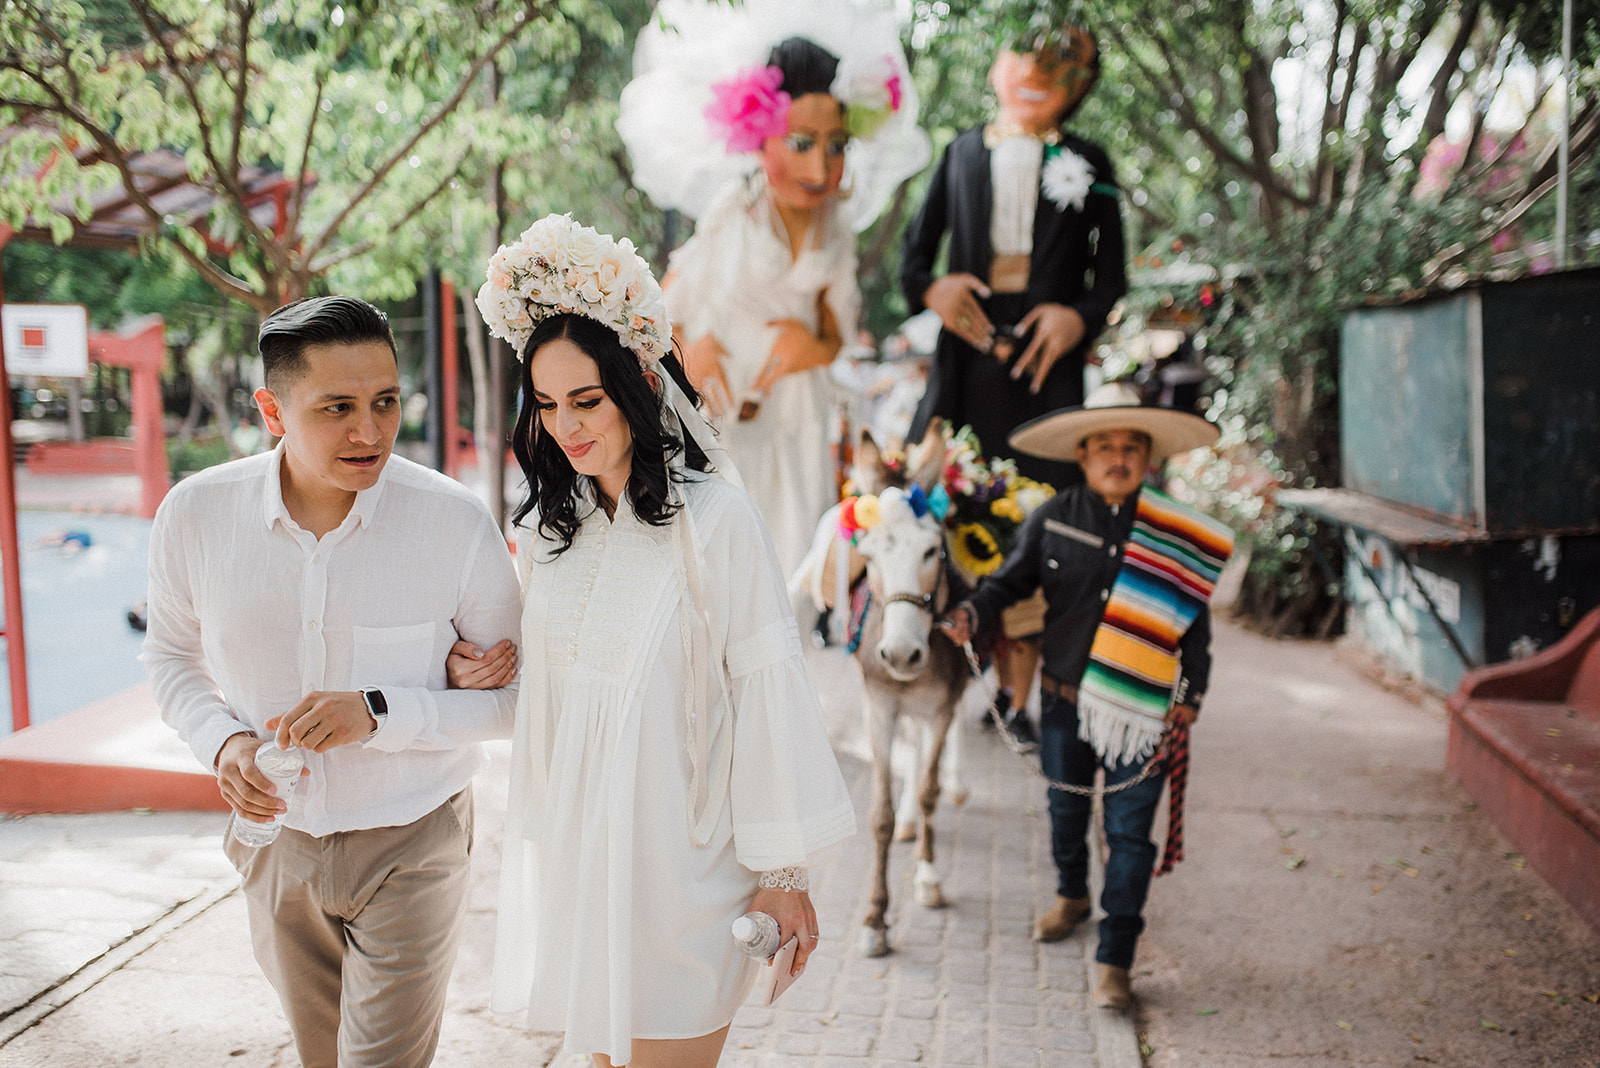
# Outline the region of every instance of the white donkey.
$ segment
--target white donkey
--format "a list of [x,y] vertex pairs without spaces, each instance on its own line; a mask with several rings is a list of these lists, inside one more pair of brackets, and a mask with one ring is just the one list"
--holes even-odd
[[[869,912],[863,921],[859,946],[862,956],[875,957],[887,953],[888,857],[897,822],[892,802],[892,748],[901,723],[909,723],[916,738],[915,771],[906,777],[898,838],[917,837],[914,889],[918,904],[935,909],[945,903],[934,861],[933,813],[940,795],[941,761],[950,739],[953,779],[959,780],[958,731],[950,731],[970,676],[963,654],[934,624],[954,599],[964,595],[946,557],[943,525],[935,514],[914,509],[911,494],[937,486],[943,469],[944,440],[936,429],[899,470],[888,466],[870,435],[863,434],[851,476],[859,492],[877,494],[882,518],[861,533],[854,546],[838,536],[838,510],[825,515],[812,549],[791,580],[791,593],[848,615],[849,647],[863,674],[866,725],[874,764],[870,821],[876,845]],[[957,804],[966,798],[958,781],[951,782]],[[848,587],[850,596],[839,597],[840,586]]]

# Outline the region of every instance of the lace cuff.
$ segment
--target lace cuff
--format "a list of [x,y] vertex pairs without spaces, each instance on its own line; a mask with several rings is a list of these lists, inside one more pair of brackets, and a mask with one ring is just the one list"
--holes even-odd
[[757,883],[761,888],[795,892],[806,892],[809,888],[809,869],[802,867],[784,867],[761,872]]

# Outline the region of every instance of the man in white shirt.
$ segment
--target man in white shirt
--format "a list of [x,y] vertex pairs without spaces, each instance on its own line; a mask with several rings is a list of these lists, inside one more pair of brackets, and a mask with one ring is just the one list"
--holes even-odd
[[307,771],[294,791],[282,834],[266,847],[250,848],[228,835],[226,850],[243,877],[256,956],[280,998],[306,1068],[425,1066],[432,1061],[465,907],[472,828],[471,779],[482,759],[480,741],[510,736],[515,689],[446,690],[445,659],[457,636],[511,664],[521,598],[507,544],[484,505],[456,482],[391,454],[400,423],[400,389],[392,334],[382,312],[352,297],[321,297],[288,304],[263,320],[258,337],[267,384],[254,395],[278,448],[209,469],[176,485],[157,514],[151,537],[148,629],[143,655],[163,717],[215,773],[236,820],[268,821],[287,807],[252,759],[268,733],[305,751]]

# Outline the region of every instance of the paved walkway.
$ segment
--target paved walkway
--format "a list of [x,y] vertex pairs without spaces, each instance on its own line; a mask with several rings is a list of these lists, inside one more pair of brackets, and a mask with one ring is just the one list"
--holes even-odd
[[[968,803],[942,806],[937,821],[948,909],[926,912],[911,901],[909,845],[893,849],[890,957],[865,961],[854,954],[855,932],[866,905],[868,840],[863,832],[819,878],[815,894],[826,940],[805,977],[770,1011],[748,1006],[736,1019],[724,1066],[834,1068],[902,1064],[1134,1068],[1143,1054],[1150,1068],[1373,1068],[1423,1064],[1484,1068],[1594,1068],[1600,1060],[1600,942],[1511,849],[1444,773],[1446,719],[1437,702],[1384,690],[1325,643],[1270,642],[1225,623],[1216,629],[1217,670],[1194,747],[1187,859],[1173,876],[1156,880],[1134,977],[1134,1017],[1090,1008],[1086,938],[1041,947],[1028,939],[1029,924],[1051,893],[1041,789],[994,739],[972,731],[967,748]],[[0,1068],[77,1065],[290,1068],[295,1062],[278,1005],[250,955],[243,904],[220,848],[220,814],[119,814],[0,819]],[[571,1065],[554,1037],[486,1012],[507,749],[499,744],[479,784],[473,897],[437,1065]],[[836,650],[813,654],[831,734],[864,823],[868,786],[853,670]]]
[[859,688],[853,667],[828,650],[814,660],[835,744],[850,783],[861,829],[838,862],[823,870],[814,894],[829,952],[813,958],[805,977],[770,1010],[747,1007],[736,1020],[722,1064],[735,1068],[784,1068],[819,1065],[992,1065],[998,1068],[1113,1068],[1141,1063],[1130,1018],[1093,1008],[1088,995],[1094,927],[1088,923],[1062,944],[1040,945],[1030,935],[1040,904],[1053,900],[1055,879],[1046,836],[1043,786],[1019,759],[992,737],[967,727],[963,776],[971,794],[963,806],[942,802],[936,818],[937,852],[948,908],[923,909],[912,900],[913,845],[902,842],[891,847],[889,957],[863,960],[854,950],[860,919],[867,911],[872,843],[867,827],[870,758],[859,724]]
[[[870,842],[864,830],[819,877],[814,892],[826,941],[802,980],[769,1009],[748,1005],[737,1017],[722,1064],[754,1067],[927,1064],[1112,1068],[1140,1065],[1131,1019],[1089,1006],[1087,946],[1081,937],[1042,947],[1029,937],[1036,909],[1053,891],[1039,788],[997,741],[972,730],[966,750],[969,800],[961,807],[944,804],[937,818],[948,908],[925,911],[910,899],[911,845],[893,847],[890,956],[868,961],[855,955],[855,934],[866,905]],[[225,818],[217,814],[118,813],[93,816],[35,816],[0,821],[0,1068],[40,1065],[236,1065],[240,1068],[277,1068],[296,1064],[277,1002],[250,955],[244,906],[219,842]],[[556,1036],[532,1033],[486,1011],[508,746],[500,744],[477,785],[478,834],[469,925],[452,982],[447,1020],[437,1065],[564,1063]],[[855,670],[836,649],[812,654],[832,735],[864,825],[870,789]]]

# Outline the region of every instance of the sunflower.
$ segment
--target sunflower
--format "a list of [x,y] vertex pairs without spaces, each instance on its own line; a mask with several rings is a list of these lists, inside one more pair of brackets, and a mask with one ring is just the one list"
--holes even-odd
[[958,525],[954,532],[950,549],[954,565],[966,575],[974,579],[988,575],[997,569],[1003,561],[997,542],[988,529],[979,523],[969,522]]

